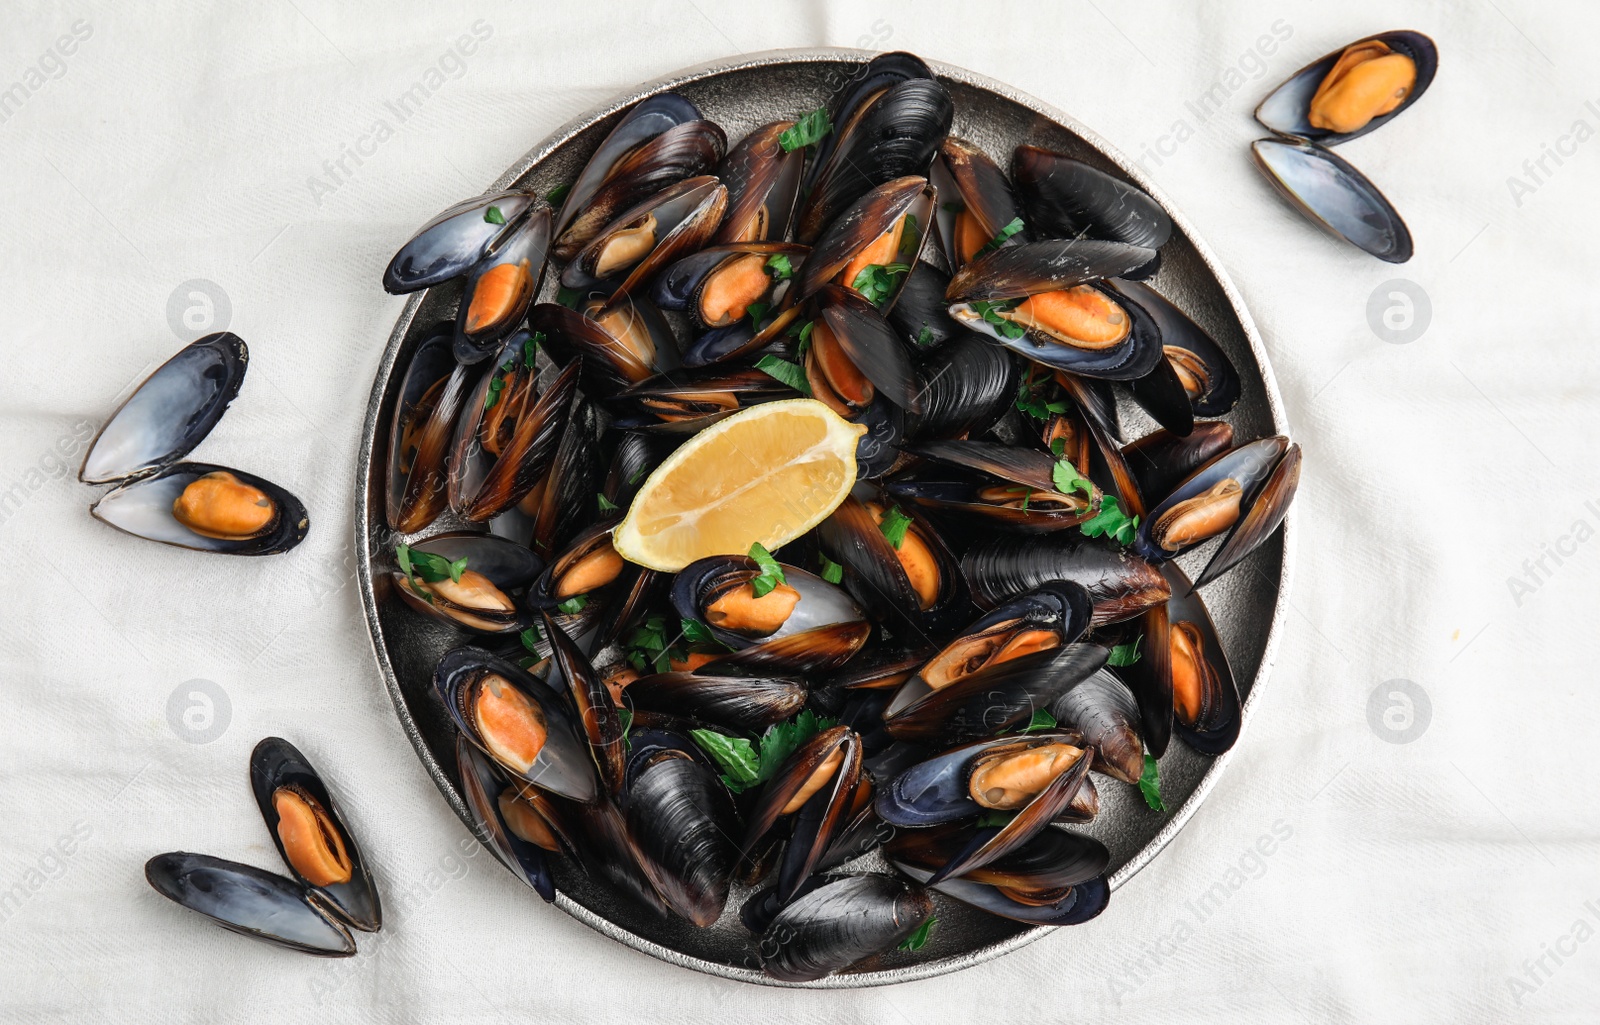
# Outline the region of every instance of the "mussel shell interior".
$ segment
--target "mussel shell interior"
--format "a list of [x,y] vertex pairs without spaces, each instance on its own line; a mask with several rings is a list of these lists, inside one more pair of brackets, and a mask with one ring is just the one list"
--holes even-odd
[[228,332],[210,334],[188,345],[146,378],[104,425],[86,455],[78,478],[88,484],[112,483],[160,469],[185,456],[209,434],[240,390],[247,370],[248,350],[242,339]]
[[[431,603],[401,584],[404,575],[396,568],[394,575],[397,595],[410,606],[445,623],[466,630],[485,633],[503,633],[523,629],[531,620],[520,598],[544,570],[544,562],[524,545],[490,534],[457,532],[438,535],[410,544],[412,551],[437,555],[451,562],[467,558],[466,569],[483,575],[518,606],[510,613],[477,613],[485,620],[499,623],[496,630],[465,623],[448,613],[441,604],[446,600],[437,596]],[[465,614],[474,615],[476,610],[464,609]]]
[[[1419,99],[1428,88],[1437,71],[1438,55],[1436,44],[1428,36],[1414,31],[1400,30],[1369,36],[1332,52],[1299,70],[1264,99],[1255,110],[1255,119],[1269,130],[1281,135],[1315,142],[1323,146],[1335,146],[1373,131],[1397,117]],[[1416,67],[1416,79],[1408,96],[1395,110],[1373,119],[1356,131],[1342,134],[1312,126],[1308,119],[1310,102],[1327,74],[1350,47],[1374,40],[1386,43],[1393,51],[1411,57]]]
[[499,809],[498,799],[508,785],[495,768],[492,762],[464,737],[458,735],[456,744],[458,773],[461,780],[463,797],[476,825],[477,837],[513,875],[540,894],[547,901],[554,901],[555,887],[543,850],[513,833],[507,825]]
[[[292,494],[269,481],[233,468],[201,463],[178,463],[152,476],[135,479],[103,495],[89,510],[97,518],[120,531],[146,539],[197,551],[244,556],[258,556],[286,552],[301,543],[310,526],[304,505]],[[263,535],[236,540],[213,538],[195,532],[174,518],[173,505],[191,482],[213,472],[229,472],[241,482],[262,490],[277,506],[276,518]]]
[[1373,183],[1339,156],[1310,143],[1263,139],[1251,144],[1256,164],[1283,197],[1326,231],[1389,263],[1405,263],[1414,254],[1412,238],[1404,220]]
[[[529,192],[510,190],[471,198],[451,206],[427,223],[397,252],[384,273],[383,286],[390,294],[404,294],[435,285],[464,273],[481,260],[495,242],[504,234],[514,229],[535,199]],[[500,216],[497,221],[488,219],[490,206],[497,208]]]
[[316,907],[305,888],[293,880],[254,867],[201,854],[174,852],[153,857],[145,864],[146,879],[157,892],[180,905],[208,917],[232,931],[318,956],[347,957],[356,953],[356,942],[345,927]]

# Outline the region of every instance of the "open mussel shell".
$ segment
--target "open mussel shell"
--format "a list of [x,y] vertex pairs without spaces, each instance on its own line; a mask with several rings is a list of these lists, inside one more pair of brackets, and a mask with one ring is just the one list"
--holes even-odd
[[1143,772],[1143,742],[1139,731],[1140,715],[1136,698],[1124,682],[1110,671],[1103,669],[1060,696],[1048,709],[1061,726],[1075,729],[1095,752],[1094,768],[1126,783],[1137,784]]
[[1044,451],[980,441],[934,441],[907,447],[907,452],[977,476],[977,483],[912,480],[888,484],[889,493],[927,507],[966,514],[1028,532],[1048,532],[1068,529],[1094,517],[1099,510],[1102,496],[1092,485],[1090,495],[1059,493],[1051,475],[1058,461]]
[[845,664],[865,644],[872,627],[848,591],[798,567],[783,565],[785,582],[761,598],[754,598],[750,583],[762,573],[759,564],[745,556],[715,556],[693,562],[677,574],[672,589],[673,607],[681,618],[703,623],[717,640],[734,651],[707,665],[708,673],[761,672],[801,674],[832,671]]
[[640,297],[609,305],[596,301],[585,302],[579,311],[552,303],[540,303],[529,314],[529,329],[545,335],[544,347],[564,366],[582,360],[584,390],[602,396],[679,367],[677,347],[670,328],[657,308]]
[[[511,775],[555,794],[587,803],[599,794],[595,778],[595,767],[582,734],[563,704],[559,693],[513,664],[477,647],[460,647],[441,656],[432,682],[458,731]],[[543,743],[529,737],[539,733],[529,722],[542,723]]]
[[801,679],[771,676],[716,675],[694,672],[667,672],[643,676],[627,684],[625,700],[637,709],[686,716],[694,720],[736,731],[757,732],[776,723],[790,719],[804,708],[807,698],[807,686]]
[[[936,892],[965,904],[1002,917],[1032,925],[1062,926],[1080,924],[1098,915],[1109,903],[1110,887],[1102,873],[1070,886],[1031,888],[1026,881],[1021,885],[981,882],[971,877],[947,878],[930,887]],[[926,862],[943,854],[942,849],[933,849],[925,854],[918,847],[919,837],[903,836],[906,846],[902,857],[899,847],[888,852],[890,863],[903,874],[916,881],[924,883],[937,869]],[[1014,861],[1026,865],[1037,847],[1041,854],[1049,852],[1056,836],[1074,836],[1059,830],[1049,830],[1035,836],[1025,845],[1003,859],[998,859],[974,874],[986,877]],[[1031,881],[1032,875],[1022,875],[1023,879]]]
[[426,527],[448,506],[447,467],[456,423],[471,393],[471,371],[454,359],[452,327],[441,323],[418,345],[406,369],[390,426],[385,476],[387,525],[399,533],[413,533]]
[[464,363],[475,363],[494,355],[499,348],[498,342],[522,323],[541,281],[550,240],[552,212],[548,203],[540,202],[508,233],[495,241],[481,260],[468,273],[459,304],[454,349],[457,359]]
[[828,105],[832,129],[816,144],[814,157],[808,164],[802,181],[803,189],[810,190],[831,162],[835,148],[841,141],[844,127],[854,124],[868,108],[889,89],[910,79],[934,79],[933,72],[920,57],[904,50],[880,54],[861,66],[837,87]]
[[[468,521],[484,523],[516,505],[545,479],[562,435],[569,425],[581,361],[570,362],[536,397],[532,381],[526,382],[526,391],[507,382],[501,389],[499,401],[490,402],[495,379],[506,380],[504,367],[511,364],[512,379],[535,373],[521,355],[523,338],[520,332],[509,338],[505,356],[495,360],[500,369],[484,374],[467,400],[451,446],[448,473],[449,506]],[[486,446],[485,433],[492,429],[497,454]],[[522,395],[519,406],[511,407],[513,393]]]
[[354,928],[375,933],[382,924],[381,906],[376,888],[356,842],[320,776],[300,751],[283,738],[267,737],[257,744],[249,761],[252,790],[274,844],[295,877],[314,892],[330,910]]
[[760,941],[764,970],[780,981],[801,982],[818,979],[873,955],[889,951],[910,936],[935,910],[926,890],[885,875],[847,876],[820,886],[792,901],[773,917]]
[[611,404],[618,417],[612,425],[623,430],[641,430],[660,434],[683,435],[693,434],[743,408],[760,403],[799,396],[798,392],[761,370],[751,367],[712,366],[652,377],[613,396]]
[[1121,448],[1124,461],[1134,479],[1141,494],[1154,497],[1170,494],[1176,486],[1210,460],[1233,447],[1234,432],[1231,425],[1222,421],[1198,422],[1191,434],[1180,436],[1164,430],[1154,432]]
[[687,255],[664,269],[656,279],[650,295],[661,309],[684,312],[703,330],[725,329],[746,320],[749,306],[758,302],[770,307],[782,300],[791,280],[773,268],[770,261],[779,256],[788,261],[792,271],[801,268],[808,253],[807,247],[779,242],[740,242],[709,247]]
[[1147,263],[1153,256],[1153,250],[1132,244],[1088,239],[1045,239],[1024,244],[1007,246],[987,253],[967,265],[954,275],[946,291],[946,302],[953,304],[1011,299],[1123,276]]
[[88,451],[78,475],[87,484],[108,484],[151,473],[170,465],[191,452],[211,431],[241,388],[248,365],[248,350],[243,340],[233,334],[225,332],[207,335],[187,345],[146,378],[102,427]]
[[855,599],[877,619],[890,621],[918,637],[953,618],[958,622],[967,617],[969,607],[958,561],[933,525],[915,509],[902,511],[912,519],[898,548],[884,537],[878,521],[886,515],[887,503],[878,500],[864,501],[851,495],[818,528],[818,539],[828,556],[845,567],[844,586]]
[[739,854],[733,840],[738,824],[731,800],[716,771],[694,744],[675,734],[658,730],[640,730],[631,734],[632,751],[628,759],[624,806],[629,829],[645,859],[656,869],[651,874],[663,899],[673,911],[702,929],[711,925],[721,916]]
[[1002,240],[999,235],[1021,217],[1021,210],[1004,174],[992,158],[972,143],[948,136],[940,145],[940,153],[930,172],[930,180],[938,190],[940,201],[935,217],[948,265],[958,270],[984,249],[1026,242],[1029,236],[1025,229],[1012,232]]
[[1138,281],[1118,280],[1111,283],[1114,289],[1140,305],[1154,320],[1159,331],[1166,360],[1174,369],[1186,393],[1194,417],[1220,417],[1232,410],[1240,395],[1242,380],[1236,368],[1218,343],[1174,304],[1148,285]]
[[969,332],[962,331],[959,336],[924,357],[917,368],[922,412],[908,417],[907,434],[918,441],[974,436],[991,426],[1017,398],[1017,362],[1009,352]]
[[[1401,29],[1370,36],[1328,54],[1299,70],[1264,99],[1255,111],[1256,120],[1268,129],[1280,135],[1311,141],[1323,146],[1334,146],[1373,131],[1397,117],[1424,94],[1437,73],[1438,55],[1436,44],[1427,35]],[[1374,114],[1357,127],[1344,131],[1313,125],[1310,120],[1311,108],[1320,86],[1348,52],[1355,51],[1354,58],[1375,43],[1382,47],[1371,47],[1367,56],[1383,56],[1383,49],[1410,60],[1415,76],[1401,101],[1386,113]],[[1369,110],[1391,105],[1395,98],[1392,93],[1363,89]]]
[[1266,138],[1252,143],[1252,152],[1256,165],[1282,196],[1325,231],[1388,263],[1405,263],[1414,253],[1413,239],[1402,217],[1369,179],[1345,160],[1315,144]]
[[614,797],[622,791],[626,766],[626,742],[624,724],[611,692],[585,653],[548,612],[541,610],[542,635],[551,646],[553,664],[552,681],[564,681],[571,699],[571,706],[577,710],[579,728],[588,744],[590,755],[600,771],[602,785]]
[[678,181],[708,172],[723,158],[727,138],[717,125],[701,118],[699,110],[681,95],[666,93],[645,99],[629,110],[595,151],[567,195],[555,227],[554,256],[569,262],[603,227],[623,211]]
[[[925,176],[941,141],[946,137],[953,119],[953,103],[946,88],[933,78],[909,78],[884,90],[847,122],[834,121],[834,147],[826,156],[819,156],[817,172],[798,217],[795,239],[804,243],[818,242],[848,215],[847,211],[872,189],[904,176]],[[924,232],[931,223],[930,219],[918,219]]]
[[796,749],[775,773],[748,814],[740,850],[741,858],[752,859],[767,845],[780,819],[793,822],[780,871],[779,894],[787,900],[810,874],[847,822],[854,792],[862,777],[862,738],[847,726],[833,726],[815,735]]
[[974,602],[981,608],[992,608],[1052,580],[1072,581],[1085,589],[1093,604],[1093,625],[1102,625],[1132,618],[1148,608],[1165,602],[1171,591],[1155,565],[1115,544],[1064,532],[1042,537],[999,534],[979,540],[962,557],[962,572],[969,585]]
[[677,182],[619,215],[602,229],[567,265],[561,276],[562,285],[573,290],[600,287],[609,294],[608,305],[618,304],[642,289],[658,272],[682,256],[697,251],[707,243],[720,223],[727,205],[727,189],[714,177],[703,175]]
[[[921,411],[920,383],[912,364],[909,351],[875,306],[853,290],[838,285],[826,284],[815,292],[814,301],[817,314],[842,353],[882,396],[908,412],[917,413]],[[814,353],[820,343],[814,330],[812,340]]]
[[727,213],[713,241],[719,244],[786,239],[796,210],[806,152],[802,146],[786,153],[780,142],[781,135],[795,124],[791,121],[778,121],[756,128],[729,150],[716,174],[730,190]]
[[[1042,829],[1069,805],[1078,780],[1066,788],[1053,785],[1062,776],[1071,774],[1089,754],[1082,737],[1073,730],[1050,730],[984,740],[954,748],[912,765],[889,780],[876,794],[875,809],[879,818],[892,826],[906,828],[936,826],[974,818],[994,809],[1029,814],[1032,831]],[[1009,787],[1025,786],[1019,791],[996,786],[994,793],[1004,795],[997,809],[995,802],[981,803],[975,795],[984,789],[983,779],[999,777],[992,771],[975,779],[980,769],[1013,767],[1005,774]]]
[[1162,568],[1173,588],[1173,598],[1166,604],[1170,655],[1168,660],[1174,709],[1173,728],[1190,747],[1206,755],[1219,755],[1232,748],[1242,726],[1241,703],[1236,682],[1213,622],[1198,592],[1191,589],[1188,579],[1174,563],[1166,563]]
[[457,764],[463,798],[474,820],[478,837],[490,851],[514,876],[534,890],[546,901],[553,903],[556,891],[545,850],[523,838],[511,829],[500,807],[500,800],[511,788],[489,759],[463,736],[457,735]]
[[1149,374],[1126,382],[1130,396],[1163,428],[1177,434],[1186,435],[1194,429],[1194,414],[1189,395],[1175,366],[1168,358],[1157,359]]
[[1157,758],[1163,757],[1171,738],[1174,715],[1170,636],[1167,604],[1163,603],[1146,610],[1140,617],[1139,627],[1142,646],[1139,659],[1131,665],[1118,667],[1115,671],[1133,693],[1138,707],[1141,736],[1150,755]]
[[[958,878],[974,883],[1005,888],[1035,897],[1045,896],[1052,890],[1076,886],[1103,874],[1110,863],[1110,852],[1100,841],[1088,836],[1053,828],[1040,831],[1005,854],[967,871]],[[886,857],[895,862],[934,872],[958,856],[972,841],[974,831],[956,825],[938,828],[899,831],[886,845]]]
[[411,551],[437,555],[452,563],[464,558],[468,561],[461,581],[445,580],[431,583],[418,577],[409,578],[397,567],[390,572],[396,593],[412,608],[446,624],[477,633],[494,634],[514,632],[526,628],[532,621],[522,599],[544,568],[543,560],[521,544],[490,534],[455,532],[433,536],[410,544]]
[[[529,591],[529,604],[540,609],[556,609],[581,597],[578,622],[591,625],[605,608],[615,606],[618,599],[628,594],[642,575],[640,568],[623,560],[610,543],[614,524],[607,522],[593,525],[580,533],[549,564]],[[571,619],[563,619],[561,624],[568,633],[578,637],[582,632]]]
[[536,200],[531,193],[521,190],[512,190],[478,196],[453,205],[433,218],[399,249],[384,272],[383,287],[391,294],[405,294],[435,285],[464,274],[482,261],[500,240],[516,231]]
[[1155,251],[1165,244],[1172,232],[1172,220],[1160,204],[1136,186],[1072,158],[1033,146],[1019,146],[1013,155],[1012,174],[1026,214],[1026,222],[1036,235],[1074,239],[1080,237],[1133,244]]
[[829,226],[816,242],[794,282],[794,297],[800,301],[813,296],[831,281],[852,290],[866,266],[901,266],[907,269],[891,292],[877,299],[881,309],[891,310],[908,274],[915,269],[930,226],[936,198],[935,191],[922,176],[910,175],[887,181],[864,194]]
[[1231,569],[1271,534],[1283,520],[1298,486],[1302,450],[1283,436],[1273,436],[1241,445],[1205,464],[1152,509],[1139,530],[1134,547],[1145,558],[1155,561],[1167,560],[1211,538],[1226,535],[1222,543],[1195,583],[1199,588]]
[[309,528],[309,518],[302,501],[276,484],[246,472],[212,464],[186,462],[174,464],[153,475],[135,479],[101,496],[89,510],[96,518],[121,531],[145,539],[202,552],[246,556],[272,555],[288,551],[303,541]]
[[309,891],[295,881],[255,867],[201,854],[173,852],[154,856],[145,865],[146,880],[159,893],[178,904],[207,917],[233,932],[318,956],[347,957],[356,953],[356,943],[346,927],[326,913]]

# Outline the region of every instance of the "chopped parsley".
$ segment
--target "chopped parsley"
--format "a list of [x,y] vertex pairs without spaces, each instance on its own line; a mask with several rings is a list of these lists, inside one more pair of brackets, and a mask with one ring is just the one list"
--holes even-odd
[[842,565],[833,561],[820,552],[818,556],[821,567],[820,575],[823,580],[832,584],[841,584],[843,577],[843,569]]
[[765,267],[775,280],[781,281],[790,279],[793,274],[793,268],[789,255],[781,253],[776,253],[769,257],[765,263]]
[[934,928],[938,923],[937,915],[929,915],[910,936],[899,944],[897,949],[914,952],[925,946]]
[[483,217],[485,222],[498,225],[504,225],[506,222],[505,218],[498,206],[491,205],[486,208]]
[[799,148],[816,144],[833,129],[827,108],[822,107],[805,114],[779,136],[779,144],[786,154]]
[[589,597],[585,594],[578,594],[558,604],[557,608],[561,613],[569,615],[578,613],[584,609],[588,603]]
[[596,496],[599,512],[604,513],[613,512],[618,510],[619,506],[607,498],[604,493],[597,493]]
[[775,724],[767,729],[758,742],[708,729],[691,730],[690,735],[722,769],[722,780],[735,794],[771,780],[783,764],[805,741],[836,724],[835,720],[819,717],[809,709],[802,712],[792,721]]
[[771,307],[771,303],[753,302],[747,305],[746,311],[751,323],[752,328],[759,330],[761,324]]
[[652,669],[656,672],[667,672],[674,655],[679,653],[674,651],[668,638],[665,618],[659,614],[650,616],[630,633],[625,642],[627,660],[637,671],[644,672]]
[[552,207],[559,208],[572,187],[570,183],[565,183],[555,187],[548,193],[546,198]]
[[804,369],[798,365],[769,354],[756,361],[756,368],[795,390],[809,396],[811,391]]
[[755,560],[760,568],[760,574],[751,580],[752,593],[757,598],[764,597],[778,586],[786,583],[782,567],[763,545],[758,542],[751,545],[748,554],[751,559]]
[[1024,221],[1019,217],[1015,217],[998,232],[995,237],[979,250],[975,257],[1000,248],[1015,235],[1024,229]]
[[1020,303],[1016,298],[1007,300],[974,301],[969,304],[972,311],[991,325],[999,336],[1006,339],[1019,339],[1027,332],[1024,326],[1002,316],[1001,313],[1012,309]]
[[1085,536],[1092,537],[1106,536],[1123,545],[1131,544],[1138,530],[1139,524],[1139,516],[1128,517],[1121,509],[1116,496],[1104,495],[1100,510],[1094,517],[1079,524],[1079,529]]
[[691,737],[717,764],[721,770],[721,779],[731,792],[739,793],[758,784],[758,758],[750,741],[709,729],[695,729],[689,731]]
[[914,521],[897,506],[890,506],[879,525],[880,531],[893,547],[898,550],[904,541],[907,530]]
[[576,309],[578,303],[583,297],[583,291],[576,289],[561,287],[557,290],[556,303],[571,309]]
[[885,264],[869,264],[860,271],[850,287],[862,295],[876,306],[882,306],[897,289],[901,281],[910,269],[909,265],[903,263]]
[[467,556],[453,561],[438,555],[415,550],[403,543],[396,547],[396,557],[403,572],[408,576],[427,583],[440,582],[447,578],[458,583],[468,564]]
[[923,324],[915,340],[917,345],[922,346],[927,346],[932,344],[936,341],[930,328],[927,324]]
[[695,619],[683,618],[681,622],[682,633],[686,640],[693,644],[724,646],[714,635],[708,626]]
[[1140,647],[1143,635],[1138,635],[1132,642],[1115,645],[1112,649],[1107,664],[1114,667],[1124,667],[1136,664],[1141,658]]
[[1021,732],[1025,733],[1056,728],[1059,724],[1057,719],[1047,709],[1035,709],[1029,723]]
[[1070,495],[1075,491],[1081,492],[1086,498],[1093,499],[1095,486],[1089,480],[1081,475],[1069,460],[1063,458],[1057,460],[1052,469],[1052,479],[1057,491],[1064,495]]
[[1160,781],[1158,765],[1154,756],[1146,752],[1144,756],[1144,767],[1143,772],[1138,782],[1138,786],[1148,807],[1159,812],[1166,810],[1160,794]]
[[542,634],[538,625],[533,625],[520,632],[519,639],[523,647],[531,653],[538,654],[537,643],[543,640]]

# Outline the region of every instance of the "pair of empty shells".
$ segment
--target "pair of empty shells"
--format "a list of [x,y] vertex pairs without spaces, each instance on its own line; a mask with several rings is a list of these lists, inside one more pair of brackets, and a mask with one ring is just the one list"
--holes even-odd
[[243,339],[225,331],[202,337],[181,350],[142,382],[102,428],[88,452],[78,478],[86,484],[118,484],[90,507],[93,516],[121,531],[150,540],[199,551],[239,555],[263,555],[288,551],[304,538],[310,525],[303,503],[286,489],[246,472],[212,464],[182,461],[214,428],[243,385],[249,354]]
[[1403,219],[1383,194],[1366,176],[1330,149],[1371,132],[1394,119],[1420,98],[1437,72],[1438,54],[1434,41],[1419,32],[1400,30],[1367,37],[1309,64],[1273,91],[1255,110],[1255,119],[1278,136],[1251,144],[1256,165],[1279,192],[1304,214],[1330,233],[1387,262],[1404,263],[1413,255],[1413,239]]
[[146,880],[162,895],[240,934],[318,956],[345,957],[357,952],[350,928],[376,933],[381,926],[381,908],[375,885],[354,839],[316,770],[290,742],[271,736],[260,742],[252,753],[250,768],[252,791],[277,848],[293,875],[292,879],[256,867],[203,854],[173,852],[154,856],[145,865]]

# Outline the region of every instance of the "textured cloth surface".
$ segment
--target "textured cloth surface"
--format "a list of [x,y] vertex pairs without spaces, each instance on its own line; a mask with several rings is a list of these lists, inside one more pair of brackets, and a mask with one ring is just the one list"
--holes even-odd
[[[5,585],[0,627],[0,1019],[7,1022],[904,1021],[1419,1022],[1592,1021],[1600,989],[1600,810],[1588,785],[1599,705],[1583,639],[1592,636],[1600,523],[1595,282],[1600,113],[1592,67],[1600,13],[1591,3],[1220,0],[856,3],[676,0],[624,3],[121,5],[15,4],[0,50],[0,280],[5,281],[0,409],[0,535]],[[956,976],[879,990],[804,994],[701,977],[636,953],[533,901],[471,843],[418,765],[376,676],[350,567],[355,452],[373,371],[401,303],[377,286],[395,244],[449,201],[478,191],[546,133],[627,85],[733,52],[816,44],[902,48],[989,74],[1069,111],[1142,163],[1228,267],[1263,333],[1307,467],[1299,502],[1298,573],[1277,666],[1235,762],[1192,823],[1098,920]],[[225,318],[254,353],[246,389],[200,455],[289,484],[310,506],[314,529],[294,557],[234,562],[133,541],[88,518],[91,491],[72,479],[88,438],[133,383],[173,351],[184,319]],[[140,877],[152,852],[186,848],[273,866],[276,859],[242,782],[250,746],[270,732],[293,736],[333,780],[381,878],[391,925],[350,961],[318,962],[224,934],[161,900]],[[1309,60],[1367,33],[1404,26],[1432,33],[1445,56],[1430,94],[1395,124],[1340,150],[1388,192],[1414,229],[1417,257],[1395,269],[1322,237],[1278,200],[1249,164],[1250,111],[1269,87]],[[1372,325],[1405,327],[1397,290],[1427,296],[1432,320],[1409,344],[1387,342]]]

